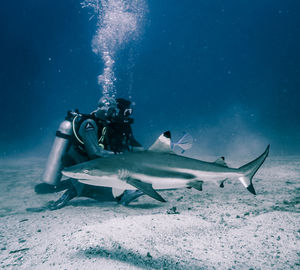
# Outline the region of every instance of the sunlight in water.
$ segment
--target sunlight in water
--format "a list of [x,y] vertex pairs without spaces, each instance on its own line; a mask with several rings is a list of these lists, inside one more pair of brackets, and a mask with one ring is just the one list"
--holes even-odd
[[85,0],[82,4],[83,7],[93,8],[94,16],[97,16],[97,30],[92,41],[92,46],[93,52],[100,56],[102,58],[104,66],[103,72],[98,77],[98,82],[102,89],[103,96],[116,97],[116,91],[114,84],[116,80],[115,71],[115,65],[116,53],[123,47],[131,41],[137,40],[140,34],[147,9],[147,3],[143,0]]

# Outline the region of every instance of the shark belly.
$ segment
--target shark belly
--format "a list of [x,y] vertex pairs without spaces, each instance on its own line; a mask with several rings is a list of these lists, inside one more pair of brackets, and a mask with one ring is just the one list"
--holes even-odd
[[136,190],[136,188],[125,181],[118,178],[116,174],[115,176],[111,176],[95,177],[91,177],[87,179],[78,179],[79,182],[86,184],[95,186],[99,186],[115,188],[119,189]]
[[[161,177],[157,177],[140,174],[133,174],[129,177],[131,178],[143,181],[142,182],[151,184],[154,189],[169,189],[184,188],[188,187],[188,182],[192,180],[181,179]],[[121,179],[116,175],[111,176],[107,176],[87,177],[84,179],[78,179],[78,181],[85,184],[97,186],[101,186],[115,188],[119,189],[136,190],[135,187],[127,183],[126,179]]]
[[135,174],[132,174],[132,178],[138,179],[146,183],[152,184],[152,187],[155,189],[166,189],[183,188],[188,187],[188,182],[192,180],[191,179],[187,180],[188,179],[177,178],[163,177],[159,177],[141,174],[137,174],[139,173]]

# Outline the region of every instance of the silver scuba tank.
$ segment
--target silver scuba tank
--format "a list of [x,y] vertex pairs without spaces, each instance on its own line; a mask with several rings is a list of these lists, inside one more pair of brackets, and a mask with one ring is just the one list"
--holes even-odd
[[70,143],[71,136],[73,132],[72,128],[72,124],[69,120],[64,120],[60,125],[56,133],[56,137],[52,146],[51,152],[50,152],[43,176],[42,181],[46,183],[51,185],[55,185],[59,184],[62,176],[61,171],[63,167],[63,163],[62,160],[67,151],[69,146],[71,142]]

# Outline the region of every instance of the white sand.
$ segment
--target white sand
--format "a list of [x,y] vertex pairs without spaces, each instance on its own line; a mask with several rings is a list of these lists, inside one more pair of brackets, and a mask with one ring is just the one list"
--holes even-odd
[[39,183],[45,161],[36,159],[16,160],[0,160],[0,188],[1,192],[0,211],[0,268],[9,269],[182,269],[300,269],[300,157],[273,158],[269,157],[254,179],[254,186],[259,195],[253,197],[240,183],[230,182],[222,189],[212,184],[204,184],[204,191],[187,190],[159,192],[169,202],[161,203],[144,196],[129,207],[124,207],[112,202],[102,203],[88,199],[76,198],[65,207],[57,211],[27,212],[26,208],[44,206],[48,201],[58,199],[61,194],[36,195],[33,190],[34,185]]

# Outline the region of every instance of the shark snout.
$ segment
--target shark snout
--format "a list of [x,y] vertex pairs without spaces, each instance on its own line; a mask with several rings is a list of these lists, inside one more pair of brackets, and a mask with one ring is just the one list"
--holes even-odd
[[72,177],[73,174],[71,170],[67,168],[66,168],[62,170],[62,174],[65,176],[70,177]]
[[90,173],[90,170],[81,168],[82,169],[78,169],[73,167],[63,168],[62,173],[63,175],[72,178],[81,178],[85,179]]

